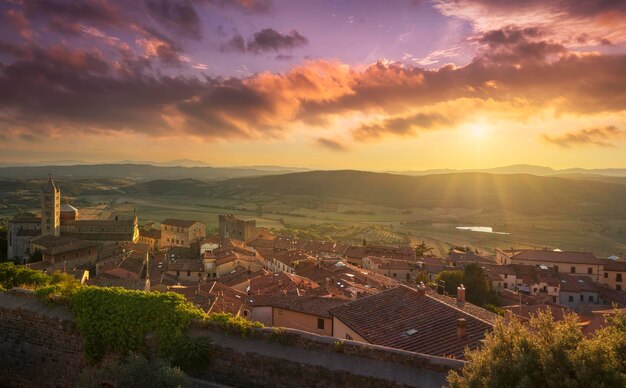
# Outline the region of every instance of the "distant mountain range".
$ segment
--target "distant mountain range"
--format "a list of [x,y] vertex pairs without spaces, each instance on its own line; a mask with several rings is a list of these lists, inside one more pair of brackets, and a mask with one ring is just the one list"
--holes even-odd
[[411,175],[415,176],[464,172],[477,172],[497,174],[527,174],[541,176],[549,176],[572,175],[584,174],[621,177],[626,177],[626,168],[585,169],[581,168],[555,169],[548,167],[522,164],[508,166],[484,169],[437,169],[417,171],[412,170],[394,171],[387,171],[391,173],[403,175]]
[[[147,180],[162,179],[180,179],[223,180],[235,178],[271,175],[299,172],[310,172],[310,169],[298,167],[266,166],[212,167],[203,162],[182,159],[163,162],[129,163],[124,162],[104,164],[84,164],[80,162],[71,160],[50,162],[44,165],[16,166],[8,166],[0,167],[0,178],[22,178],[29,179],[44,178],[50,173],[57,177],[64,178],[127,178]],[[552,176],[626,184],[626,169],[588,169],[576,168],[557,170],[547,167],[528,165],[513,165],[502,167],[484,169],[464,170],[444,169],[417,171],[410,170],[402,171],[389,171],[388,173],[396,175],[419,176],[460,173],[485,173],[502,175],[517,174],[526,174],[538,176]]]

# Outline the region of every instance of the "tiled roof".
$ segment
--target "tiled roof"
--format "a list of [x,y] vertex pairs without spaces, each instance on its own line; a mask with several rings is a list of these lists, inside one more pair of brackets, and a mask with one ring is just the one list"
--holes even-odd
[[185,271],[204,272],[204,265],[202,261],[197,259],[178,259],[180,260],[166,262],[166,266],[165,271]]
[[134,226],[134,219],[122,220],[117,220],[80,220],[70,221],[72,220],[64,221],[63,225],[79,227],[85,227],[108,226]]
[[76,240],[69,237],[61,236],[47,235],[43,235],[32,240],[32,243],[39,245],[45,248],[52,248],[52,247],[65,245]]
[[263,295],[261,296],[251,296],[247,298],[252,301],[250,304],[257,307],[268,306],[321,317],[331,318],[329,311],[331,308],[336,307],[347,302],[343,299],[337,299],[314,296],[280,295]]
[[246,268],[242,266],[237,266],[234,270],[226,274],[221,276],[217,281],[228,286],[232,287],[247,281],[253,278],[271,273],[265,270],[253,272]]
[[161,225],[176,226],[174,227],[188,228],[195,224],[195,223],[199,223],[199,221],[190,220],[174,219],[166,219],[161,222]]
[[604,269],[608,271],[622,271],[626,272],[626,260],[619,260],[603,259],[602,261],[604,264]]
[[592,292],[596,292],[596,285],[590,277],[584,276],[562,275],[560,278],[560,288],[561,292],[585,292],[583,291]]
[[159,229],[152,229],[148,230],[140,229],[138,234],[142,237],[153,239],[161,239],[161,230]]
[[565,306],[554,304],[521,305],[511,305],[503,307],[506,310],[511,311],[512,314],[524,320],[529,320],[531,316],[536,316],[540,311],[545,312],[549,312],[556,321],[562,321],[566,313],[573,313],[570,309]]
[[[419,296],[417,290],[402,286],[350,302],[331,309],[330,313],[360,335],[370,343],[436,356],[451,356],[463,360],[465,348],[475,349],[480,346],[486,332],[492,329],[492,323],[472,315],[468,311],[457,307],[429,294]],[[467,323],[466,335],[462,338],[457,337],[457,321],[463,317]]]
[[315,258],[306,253],[299,251],[291,250],[286,251],[281,251],[265,256],[265,259],[271,261],[276,260],[282,263],[291,267],[295,267],[295,263],[297,262],[311,260],[315,260]]
[[289,274],[284,272],[273,274],[269,274],[257,277],[250,280],[250,287],[249,294],[252,295],[290,294],[303,295],[315,289],[319,288],[319,284],[309,279],[297,275]]
[[547,250],[524,250],[511,257],[512,260],[521,259],[519,260],[535,261],[541,263],[552,262],[556,262],[578,264],[602,264],[602,261],[590,252],[557,251]]

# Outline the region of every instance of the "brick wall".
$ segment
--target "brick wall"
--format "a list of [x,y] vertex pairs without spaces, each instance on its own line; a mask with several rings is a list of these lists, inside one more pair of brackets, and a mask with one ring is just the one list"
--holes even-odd
[[33,295],[13,295],[5,292],[0,294],[0,386],[31,387],[55,387],[75,386],[81,369],[85,364],[82,341],[74,326],[71,316],[62,308],[48,306],[35,299]]
[[[211,322],[196,322],[188,333],[193,336],[209,336],[213,341],[215,350],[212,362],[200,371],[193,372],[193,378],[237,386],[256,386],[289,387],[293,386],[356,387],[374,386],[379,387],[405,386],[440,387],[445,384],[447,370],[459,368],[463,362],[348,341],[338,345],[335,338],[327,337],[288,329],[277,331],[267,328],[255,330],[248,338],[226,333],[219,324]],[[72,316],[61,306],[52,307],[36,299],[30,292],[13,290],[9,292],[0,292],[0,387],[55,387],[76,386],[81,370],[87,365],[81,338],[76,330]]]

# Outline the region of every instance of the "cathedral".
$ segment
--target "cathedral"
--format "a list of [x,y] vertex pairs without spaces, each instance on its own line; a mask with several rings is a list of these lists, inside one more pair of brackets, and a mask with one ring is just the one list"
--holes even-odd
[[137,242],[139,237],[138,220],[136,214],[130,220],[120,220],[117,216],[111,220],[81,220],[78,209],[68,204],[61,204],[61,192],[54,182],[51,175],[42,189],[41,196],[41,217],[17,217],[9,221],[8,228],[8,258],[19,258],[23,263],[28,259],[32,246],[40,240],[48,241],[52,244],[73,240],[88,241],[101,243],[112,242]]

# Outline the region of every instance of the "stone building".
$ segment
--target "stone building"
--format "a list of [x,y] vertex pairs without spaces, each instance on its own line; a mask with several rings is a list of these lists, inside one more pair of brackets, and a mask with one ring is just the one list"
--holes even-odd
[[160,247],[167,247],[176,246],[189,247],[193,244],[204,238],[206,235],[205,225],[200,222],[191,220],[171,219],[167,219],[161,222],[161,232]]
[[42,234],[41,231],[42,222],[40,217],[16,217],[8,222],[7,237],[8,248],[7,249],[7,258],[11,260],[17,258],[22,262],[26,262],[30,251],[30,243],[32,239]]
[[50,174],[49,179],[47,183],[44,187],[41,194],[41,235],[47,235],[60,236],[60,190],[54,183]]
[[256,220],[242,220],[235,217],[235,216],[231,214],[229,215],[219,215],[219,235],[221,240],[230,239],[234,239],[242,241],[246,243],[254,240],[257,236]]

